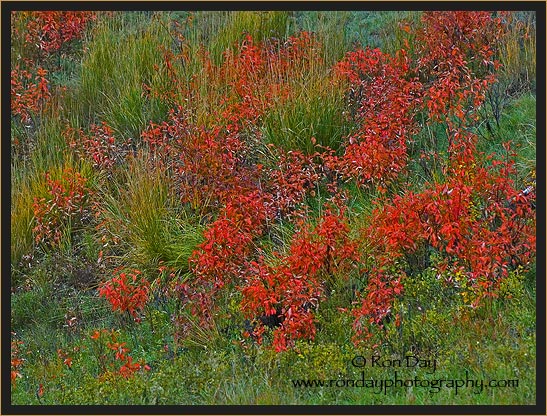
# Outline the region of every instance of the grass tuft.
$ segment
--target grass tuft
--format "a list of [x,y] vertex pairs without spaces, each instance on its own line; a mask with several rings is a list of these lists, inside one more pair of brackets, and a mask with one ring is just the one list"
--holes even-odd
[[140,157],[131,160],[116,195],[105,194],[106,202],[106,216],[111,233],[119,238],[125,245],[127,262],[151,271],[157,270],[160,260],[166,266],[175,268],[179,272],[184,273],[188,271],[188,259],[202,238],[202,231],[200,226],[190,222],[183,212],[177,213],[176,204],[173,196],[168,192],[168,179],[158,170],[153,168],[146,162],[147,158],[146,154],[140,154]]
[[[155,101],[149,101],[143,92],[143,84],[150,84],[155,73],[154,66],[161,65],[163,59],[160,47],[170,47],[171,38],[165,28],[168,23],[165,18],[159,15],[152,17],[144,14],[131,12],[115,14],[113,18],[106,18],[99,22],[82,62],[80,86],[72,103],[78,113],[90,123],[102,121],[106,121],[120,136],[138,138],[142,129],[152,120],[157,121],[163,118],[167,110]],[[135,30],[129,29],[136,26]]]

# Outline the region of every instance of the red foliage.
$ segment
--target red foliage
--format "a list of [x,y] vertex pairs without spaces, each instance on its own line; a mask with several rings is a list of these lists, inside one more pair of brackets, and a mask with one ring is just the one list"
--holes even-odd
[[46,173],[46,184],[49,196],[34,199],[33,208],[36,225],[33,229],[36,243],[42,243],[51,246],[55,246],[59,244],[61,240],[65,226],[70,223],[74,225],[80,222],[89,214],[87,210],[91,194],[91,190],[87,185],[87,178],[83,177],[79,172],[75,172],[70,168],[66,168],[63,172],[61,180],[52,180],[49,173]]
[[[353,311],[355,318],[356,342],[371,337],[371,324],[382,326],[395,298],[402,292],[408,259],[414,256],[425,256],[427,261],[433,252],[438,260],[433,265],[449,284],[455,284],[450,274],[465,275],[475,294],[473,305],[477,305],[484,296],[494,296],[501,280],[516,266],[529,264],[535,254],[535,222],[530,200],[533,196],[518,192],[510,178],[514,171],[512,162],[502,162],[485,157],[476,150],[477,136],[469,132],[468,128],[476,119],[476,110],[483,102],[486,89],[495,79],[492,72],[499,66],[492,58],[502,22],[487,12],[429,12],[424,14],[423,28],[417,35],[418,59],[415,70],[422,78],[424,106],[433,122],[441,122],[445,124],[448,140],[448,158],[443,167],[444,181],[425,184],[423,191],[417,193],[409,191],[390,200],[383,200],[373,212],[369,227],[364,232],[371,241],[376,262],[369,270],[368,287],[359,307]],[[411,270],[416,274],[422,270]]]
[[160,125],[152,124],[142,135],[143,140],[149,145],[157,162],[172,173],[182,201],[206,212],[208,208],[213,208],[223,206],[234,195],[255,190],[260,167],[245,163],[245,153],[246,147],[237,132],[230,132],[223,128],[215,126],[209,129],[195,126],[188,121],[183,109],[179,107],[176,111],[172,110],[167,121]]
[[[348,238],[349,229],[343,218],[343,213],[336,215],[328,209],[315,228],[311,229],[303,223],[303,229],[294,236],[289,253],[286,257],[278,255],[279,265],[271,266],[264,264],[262,257],[258,263],[253,261],[241,289],[244,296],[241,307],[247,317],[254,318],[258,315],[275,316],[282,322],[279,328],[275,329],[273,345],[276,351],[282,351],[293,345],[296,339],[313,339],[316,331],[313,310],[325,296],[326,285],[330,276],[334,273],[345,273],[354,262],[358,260],[356,244]],[[253,334],[260,340],[265,328],[260,322]]]
[[353,340],[357,344],[370,338],[373,334],[370,328],[377,327],[383,327],[385,318],[392,313],[392,304],[396,297],[403,292],[403,286],[401,280],[401,276],[394,275],[383,269],[372,269],[370,272],[370,277],[368,281],[366,295],[361,298],[360,305],[352,311],[355,318],[353,326],[355,333]]
[[[281,153],[278,165],[268,170],[254,162],[253,140],[260,141],[260,120],[268,110],[292,97],[291,78],[312,68],[321,57],[319,45],[313,36],[305,32],[282,43],[273,39],[257,44],[250,36],[224,53],[221,65],[215,65],[205,51],[198,52],[204,72],[189,81],[176,70],[177,60],[188,61],[188,48],[182,46],[180,56],[165,50],[163,67],[172,81],[166,92],[146,87],[148,93],[175,106],[164,123],[152,124],[141,134],[156,165],[168,172],[183,203],[214,219],[204,233],[204,241],[192,254],[189,266],[195,278],[172,285],[201,327],[212,326],[221,292],[238,289],[242,292],[241,312],[256,324],[252,335],[261,342],[270,317],[276,320],[272,343],[277,352],[291,347],[296,340],[315,338],[315,310],[328,296],[333,276],[346,276],[359,261],[357,242],[350,239],[342,199],[336,209],[326,209],[313,227],[306,216],[294,214],[317,189],[338,196],[340,182],[354,180],[358,186],[376,188],[384,192],[361,235],[370,250],[366,266],[367,286],[353,312],[356,343],[371,336],[373,327],[383,326],[395,300],[403,292],[405,275],[432,267],[451,285],[450,274],[464,275],[475,292],[475,305],[485,296],[495,295],[496,288],[512,268],[530,263],[535,253],[535,221],[530,202],[534,195],[519,193],[510,179],[514,165],[487,158],[476,150],[477,136],[469,132],[498,64],[493,57],[502,22],[487,12],[426,12],[416,37],[415,62],[402,49],[393,57],[377,49],[355,50],[334,67],[333,79],[346,81],[349,110],[357,128],[346,138],[340,155],[327,148],[308,156],[296,151]],[[445,128],[449,152],[436,181],[426,182],[420,191],[411,192],[401,179],[408,161],[407,147],[418,131],[418,114]],[[85,183],[69,186],[48,180],[51,197],[35,201],[37,241],[59,241],[58,226],[84,207]],[[69,144],[79,155],[90,159],[98,169],[110,170],[124,152],[105,123],[91,128],[91,135],[68,130]],[[136,272],[119,274],[98,289],[116,310],[136,316],[148,301],[149,284]],[[26,121],[48,97],[44,71],[34,87],[29,72],[12,71],[12,111]],[[261,241],[275,221],[295,219],[298,227],[287,253],[274,252],[273,260],[265,261]],[[118,372],[126,377],[143,367],[132,361],[125,344],[110,340],[107,346],[123,364]],[[72,38],[52,23],[42,49],[48,53]],[[214,114],[198,114],[204,98],[210,99]],[[411,264],[412,256],[433,257],[435,262],[423,261],[428,266]],[[400,191],[393,197],[387,187],[399,179]],[[430,149],[441,159],[440,149]],[[211,94],[198,97],[205,90]]]
[[474,12],[452,11],[450,12],[425,12],[422,19],[423,27],[416,35],[418,59],[416,70],[423,79],[425,98],[428,114],[432,121],[442,121],[446,123],[449,139],[462,127],[462,123],[468,123],[477,118],[477,110],[484,101],[486,91],[495,80],[495,72],[499,67],[499,63],[493,57],[503,31],[502,18],[493,18],[491,12]]
[[350,240],[343,216],[328,210],[313,229],[300,218],[300,231],[294,236],[288,255],[275,254],[275,264],[265,263],[258,241],[272,220],[290,219],[305,197],[326,182],[329,193],[337,194],[339,181],[355,179],[358,185],[383,189],[399,177],[407,162],[407,145],[418,130],[416,115],[425,110],[434,122],[447,124],[449,158],[443,168],[444,182],[426,183],[421,193],[406,192],[390,200],[387,194],[380,201],[386,205],[374,209],[370,227],[364,230],[375,260],[367,269],[368,285],[355,311],[356,342],[371,336],[370,327],[383,325],[395,298],[402,293],[408,257],[435,252],[438,272],[463,272],[477,292],[476,302],[493,292],[510,268],[531,260],[535,245],[533,214],[525,196],[517,192],[509,179],[513,166],[486,160],[476,150],[477,137],[466,130],[475,121],[475,108],[480,105],[498,64],[491,60],[499,21],[487,14],[457,13],[453,16],[449,13],[425,13],[423,30],[417,35],[420,60],[414,62],[401,50],[394,58],[377,50],[359,50],[347,54],[335,71],[347,81],[352,116],[359,128],[348,137],[343,154],[337,157],[330,148],[306,157],[298,151],[282,153],[278,166],[263,173],[260,167],[251,169],[245,159],[244,131],[258,122],[273,100],[286,99],[290,94],[284,76],[318,56],[312,37],[303,34],[281,46],[274,41],[257,45],[248,37],[236,52],[227,52],[220,68],[208,65],[206,71],[218,70],[223,82],[233,88],[223,98],[214,129],[207,130],[193,126],[174,111],[168,124],[153,127],[143,136],[162,157],[169,155],[173,170],[188,181],[183,193],[207,191],[195,196],[196,201],[206,200],[206,195],[214,195],[221,213],[205,233],[205,241],[190,259],[196,279],[180,288],[205,326],[212,318],[218,291],[237,286],[243,293],[242,312],[257,323],[253,335],[260,341],[267,325],[265,317],[276,317],[273,346],[278,351],[291,347],[296,339],[315,337],[314,308],[324,299],[331,274],[344,274],[358,259],[356,243]]
[[191,262],[194,266],[194,270],[198,279],[204,279],[214,282],[214,288],[224,287],[224,279],[228,279],[232,276],[239,276],[242,267],[251,249],[250,244],[253,238],[259,237],[268,218],[272,217],[265,199],[256,192],[249,195],[239,195],[227,204],[225,208],[221,210],[219,217],[209,228],[205,233],[205,242],[199,246],[200,250],[193,255]]
[[15,387],[17,379],[22,377],[21,373],[21,369],[24,359],[20,357],[20,346],[24,343],[21,341],[13,338],[14,333],[12,331],[11,348],[11,383],[13,387]]
[[69,127],[64,133],[69,146],[81,157],[90,160],[95,167],[101,170],[110,171],[117,162],[120,162],[128,151],[126,143],[122,143],[114,137],[112,128],[104,121],[101,125],[92,125],[90,135],[86,135],[82,130],[76,130]]
[[148,281],[141,277],[141,272],[135,269],[133,272],[127,273],[123,272],[113,278],[109,281],[103,283],[99,289],[99,295],[105,297],[110,303],[114,311],[125,312],[129,312],[133,317],[137,317],[137,312],[145,306],[149,297],[149,285]]
[[[293,152],[282,156],[278,167],[263,174],[262,167],[247,160],[249,133],[254,134],[260,118],[274,103],[287,98],[291,72],[300,71],[314,64],[314,59],[319,59],[317,43],[310,34],[304,33],[281,44],[275,40],[257,45],[249,36],[234,50],[228,50],[221,65],[216,67],[206,54],[202,55],[204,71],[214,82],[232,87],[220,96],[219,110],[207,128],[192,123],[192,102],[199,79],[191,80],[188,87],[175,75],[175,57],[170,53],[165,53],[165,65],[177,91],[190,98],[184,107],[180,106],[170,113],[168,121],[159,125],[152,124],[142,136],[153,152],[153,156],[159,164],[173,173],[182,201],[205,212],[219,211],[218,216],[205,232],[205,241],[193,255],[190,261],[196,279],[178,288],[179,294],[191,305],[192,313],[199,317],[201,326],[211,324],[217,293],[227,287],[233,288],[241,284],[249,273],[249,262],[261,254],[258,241],[271,222],[282,217],[289,217],[302,201],[307,191],[311,193],[322,175],[313,159],[298,152]],[[307,333],[307,318],[286,322],[294,327],[289,331]],[[176,100],[176,93],[164,95],[157,91],[149,91],[168,100]],[[296,322],[301,322],[301,330],[295,329]]]
[[34,115],[38,115],[42,110],[50,98],[51,94],[49,88],[49,82],[46,77],[47,73],[45,69],[38,67],[35,75],[26,70],[22,69],[17,65],[11,72],[11,116],[20,116],[22,122],[28,124]]
[[267,182],[268,192],[272,197],[273,206],[276,208],[276,216],[281,219],[286,218],[291,220],[291,214],[303,201],[307,193],[313,192],[319,181],[323,176],[319,166],[313,161],[317,154],[307,156],[299,151],[290,151],[286,153],[282,153],[279,161],[275,169],[270,169],[268,173],[268,178]]
[[112,373],[120,375],[125,378],[129,378],[142,369],[149,371],[150,367],[142,360],[133,363],[133,357],[129,356],[130,349],[127,347],[125,342],[117,342],[118,335],[114,330],[110,331],[104,329],[100,331],[96,329],[90,337],[94,343],[94,347],[98,356],[98,361],[104,376],[108,373]]
[[[213,118],[213,124],[224,127],[229,134],[235,134],[257,123],[265,112],[275,104],[282,104],[291,93],[290,82],[298,74],[304,73],[321,60],[319,44],[311,33],[303,32],[296,36],[290,37],[283,43],[273,39],[257,44],[250,36],[246,36],[242,41],[224,52],[222,62],[219,66],[214,63],[206,50],[202,49],[196,52],[203,68],[202,73],[188,80],[182,78],[176,71],[177,62],[185,62],[190,59],[189,52],[185,39],[181,37],[181,53],[175,54],[170,50],[164,51],[164,64],[155,68],[159,71],[165,71],[170,80],[168,88],[154,88],[144,84],[144,93],[163,100],[171,105],[178,106],[182,105],[191,111],[195,103],[203,103],[203,97],[198,97],[199,91],[206,89],[212,93],[206,97],[209,107],[215,110],[206,116]],[[205,85],[202,80],[208,80]]]
[[225,286],[240,281],[246,271],[248,260],[255,254],[254,240],[261,236],[265,226],[272,218],[272,210],[268,203],[268,199],[256,191],[250,194],[234,196],[221,211],[218,217],[204,233],[205,240],[193,254],[190,259],[190,264],[196,278],[190,286],[185,286],[181,288],[185,295],[192,304],[193,314],[199,316],[203,325],[210,324],[211,313],[214,309],[214,302],[216,294]]
[[418,253],[423,249],[435,252],[439,258],[435,266],[439,273],[446,275],[447,284],[455,284],[451,276],[457,273],[465,275],[475,294],[473,305],[477,305],[484,296],[495,296],[496,290],[509,271],[520,265],[528,265],[535,255],[535,214],[530,203],[533,195],[526,195],[516,190],[509,176],[512,172],[512,165],[494,161],[491,166],[479,166],[474,158],[452,171],[444,183],[427,185],[426,189],[419,193],[407,192],[401,196],[396,196],[393,201],[375,209],[372,216],[370,227],[365,231],[376,250],[377,266],[372,270],[368,286],[368,294],[359,309],[355,311],[357,333],[370,335],[363,326],[362,316],[370,317],[369,323],[379,323],[390,311],[392,301],[401,291],[401,279],[407,275],[401,265],[408,256]]
[[398,56],[393,58],[377,49],[359,50],[347,53],[346,58],[336,65],[337,72],[348,80],[349,88],[350,105],[353,109],[353,116],[359,127],[348,139],[343,157],[334,159],[327,164],[344,178],[355,178],[359,186],[374,183],[384,186],[394,180],[406,164],[406,145],[410,135],[415,129],[413,118],[413,111],[420,102],[420,92],[421,84],[411,76],[408,58],[403,50],[399,51]]
[[68,368],[71,368],[73,359],[69,355],[69,353],[65,352],[62,351],[62,349],[58,349],[57,352],[58,357],[62,360],[64,365],[67,365]]
[[232,94],[224,99],[224,102],[228,104],[222,115],[223,119],[236,126],[240,125],[243,120],[253,124],[262,115],[270,100],[264,88],[266,71],[266,59],[265,52],[260,45],[255,45],[253,39],[248,35],[241,45],[236,55],[230,50],[225,53],[225,59],[223,64],[220,69],[221,79],[228,85],[232,87]]
[[243,123],[256,123],[263,114],[277,102],[281,103],[285,101],[291,93],[288,82],[297,74],[301,74],[310,70],[311,66],[321,61],[319,43],[311,33],[302,32],[295,36],[289,37],[284,44],[272,39],[267,42],[256,44],[248,34],[236,51],[230,50],[226,51],[220,73],[223,84],[232,86],[232,91],[224,99],[222,104],[228,104],[222,115],[223,119],[228,121],[235,125],[246,125]]
[[89,21],[95,20],[96,16],[95,12],[87,11],[34,11],[29,13],[26,30],[26,42],[31,45],[35,45],[43,54],[47,55],[62,48],[63,45],[75,39],[79,39],[83,36],[84,30]]

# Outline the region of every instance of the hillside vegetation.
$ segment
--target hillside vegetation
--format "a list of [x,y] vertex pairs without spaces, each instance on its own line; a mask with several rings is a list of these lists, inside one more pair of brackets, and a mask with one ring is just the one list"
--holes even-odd
[[[11,404],[339,404],[535,404],[536,246],[535,179],[536,168],[535,19],[534,12],[90,12],[13,12],[11,18]],[[473,388],[451,385],[449,381],[482,379]],[[357,381],[381,383],[358,389]]]

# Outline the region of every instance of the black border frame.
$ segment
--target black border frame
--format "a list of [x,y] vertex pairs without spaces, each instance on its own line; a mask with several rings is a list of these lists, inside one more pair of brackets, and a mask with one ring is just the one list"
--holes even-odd
[[[342,11],[435,10],[527,10],[536,12],[537,36],[537,74],[546,74],[546,3],[542,1],[478,1],[403,2],[399,1],[300,1],[255,2],[209,1],[192,2],[111,1],[44,1],[1,1],[2,80],[2,137],[1,149],[2,159],[1,216],[2,222],[1,267],[2,273],[1,290],[2,296],[1,319],[1,352],[2,364],[10,361],[10,342],[11,324],[7,317],[12,314],[9,299],[11,292],[10,242],[11,238],[11,147],[7,138],[10,134],[10,74],[6,68],[11,68],[10,49],[10,15],[12,11],[35,10],[95,10],[99,11],[118,10],[128,11],[225,10],[250,10],[254,11],[271,10],[338,10]],[[370,406],[346,405],[234,405],[128,406],[124,405],[54,406],[12,405],[10,374],[6,366],[2,366],[1,414],[41,414],[54,415],[77,414],[228,414],[445,414],[546,414],[546,392],[546,333],[545,320],[546,316],[545,257],[545,246],[546,136],[546,79],[539,76],[536,81],[536,123],[536,140],[540,163],[537,167],[537,250],[540,254],[536,267],[536,316],[537,322],[536,367],[536,405],[441,405],[376,405]]]

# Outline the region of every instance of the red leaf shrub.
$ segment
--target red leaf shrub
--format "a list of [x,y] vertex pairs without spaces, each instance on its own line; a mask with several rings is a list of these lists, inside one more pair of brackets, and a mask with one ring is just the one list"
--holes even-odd
[[292,213],[304,200],[306,194],[314,190],[323,176],[319,165],[313,161],[317,154],[311,155],[305,155],[299,151],[290,151],[285,153],[281,153],[280,159],[275,168],[270,169],[267,173],[267,180],[266,184],[268,193],[272,196],[272,203],[276,210],[276,217],[280,219],[286,218],[290,220],[292,217]]
[[93,348],[96,354],[101,373],[99,377],[103,379],[109,374],[115,374],[127,379],[131,377],[139,370],[150,371],[150,366],[146,364],[143,359],[133,363],[133,357],[129,354],[130,350],[127,346],[125,342],[118,342],[118,333],[113,330],[101,329],[103,330],[95,330],[90,337],[93,342]]
[[[252,262],[241,288],[243,295],[242,310],[247,317],[253,319],[258,315],[275,316],[281,323],[280,327],[275,329],[273,345],[277,352],[292,346],[297,339],[313,339],[316,333],[313,310],[325,296],[326,287],[334,273],[345,275],[348,270],[358,258],[356,243],[348,238],[349,229],[343,218],[343,212],[337,215],[327,209],[314,229],[309,228],[306,223],[302,223],[302,229],[294,236],[288,255],[284,256],[277,254],[279,264],[275,266],[265,265],[262,257],[258,262]],[[263,323],[259,322],[254,334],[260,340],[265,328]]]
[[60,244],[62,238],[63,232],[69,224],[73,226],[81,223],[86,217],[90,215],[89,208],[89,204],[92,191],[87,185],[87,178],[83,177],[79,172],[74,172],[71,168],[66,168],[62,173],[61,180],[52,180],[49,173],[45,173],[48,197],[39,198],[35,197],[33,205],[34,217],[36,224],[33,230],[36,243],[42,243],[48,246],[56,246]]
[[474,292],[473,307],[486,296],[494,296],[500,283],[510,270],[520,265],[528,266],[535,256],[535,216],[530,200],[533,196],[519,192],[510,178],[514,171],[514,165],[509,160],[502,162],[481,154],[476,150],[477,136],[468,130],[475,121],[477,108],[482,104],[486,90],[495,79],[493,72],[499,65],[492,59],[501,24],[500,20],[487,12],[426,12],[423,19],[423,29],[417,33],[418,60],[415,69],[423,83],[423,101],[432,123],[444,123],[448,140],[448,157],[442,166],[443,180],[425,183],[421,192],[408,191],[391,199],[382,200],[372,214],[370,226],[363,231],[371,241],[376,262],[368,271],[368,287],[359,307],[353,311],[355,318],[356,342],[368,339],[372,334],[371,327],[383,324],[384,319],[390,314],[393,301],[402,292],[407,271],[419,274],[423,269],[412,268],[410,262],[413,256],[425,257],[422,264],[429,265],[433,253],[437,259],[432,265],[448,284],[455,284],[450,275],[464,275]]
[[151,124],[147,130],[142,133],[142,140],[148,144],[158,164],[171,172],[182,202],[191,204],[195,209],[201,209],[204,213],[209,209],[222,207],[233,195],[257,190],[259,167],[247,164],[245,160],[245,153],[246,147],[237,132],[230,132],[218,125],[208,129],[191,124],[181,106],[176,110],[172,110],[167,121],[159,125]]
[[180,288],[183,294],[192,305],[193,314],[199,316],[203,325],[212,324],[209,320],[215,307],[214,303],[217,293],[225,286],[233,287],[234,283],[240,281],[245,274],[249,260],[255,253],[254,241],[261,236],[265,226],[272,218],[272,211],[268,203],[268,199],[257,192],[246,195],[234,196],[221,211],[218,217],[204,233],[205,240],[193,254],[190,259],[191,268],[196,277],[191,285],[186,285]]
[[114,165],[122,160],[128,151],[128,147],[126,143],[122,143],[114,137],[112,128],[105,121],[100,125],[92,125],[90,134],[86,135],[82,130],[76,130],[69,127],[64,133],[65,137],[70,148],[72,148],[79,157],[89,160],[96,169],[107,171],[111,171]]
[[[425,12],[422,19],[423,27],[417,34],[418,54],[417,70],[426,83],[427,93],[427,107],[431,118],[444,120],[454,115],[461,119],[469,115],[467,111],[476,109],[484,99],[485,87],[495,79],[493,73],[500,65],[492,59],[503,29],[501,18],[493,18],[491,12],[475,12],[451,11],[449,12]],[[466,109],[464,104],[470,104],[471,108]]]
[[139,310],[143,309],[147,302],[149,297],[149,285],[148,281],[140,276],[141,272],[138,270],[133,270],[133,272],[122,272],[117,276],[113,277],[110,281],[104,282],[99,289],[99,295],[106,298],[111,304],[113,311],[118,311],[121,313],[128,311],[134,318]]
[[46,77],[47,71],[39,66],[34,76],[32,72],[22,69],[17,65],[11,72],[11,115],[20,117],[22,122],[27,124],[31,121],[33,116],[39,115],[43,109],[45,104],[49,101],[51,94],[49,88],[49,82]]
[[[372,215],[370,227],[365,231],[374,244],[377,264],[370,272],[367,294],[359,308],[355,310],[357,335],[371,336],[363,321],[364,316],[369,318],[368,323],[380,323],[390,311],[392,302],[402,291],[401,285],[406,274],[404,265],[409,256],[418,253],[436,253],[437,263],[433,266],[448,284],[456,284],[451,276],[463,273],[474,292],[473,306],[477,306],[485,296],[494,296],[502,280],[519,265],[528,266],[535,256],[535,217],[529,197],[515,190],[506,168],[495,171],[490,167],[475,167],[472,173],[467,169],[454,175],[443,184],[431,185],[421,193],[408,192],[375,209]],[[416,274],[422,270],[413,270]]]
[[374,183],[384,186],[392,182],[406,165],[406,148],[409,137],[415,130],[414,111],[421,101],[420,93],[421,85],[416,78],[411,76],[409,61],[404,50],[399,51],[398,56],[392,57],[383,53],[378,49],[359,50],[347,53],[345,58],[335,66],[339,75],[347,79],[349,86],[350,108],[353,108],[353,117],[358,124],[358,130],[349,136],[344,155],[331,161],[328,165],[346,179],[355,179],[357,183],[362,186]]
[[34,11],[29,13],[26,30],[26,42],[38,48],[41,54],[46,55],[58,50],[65,44],[75,39],[79,39],[83,36],[85,28],[89,21],[95,20],[96,16],[95,12],[87,11]]

